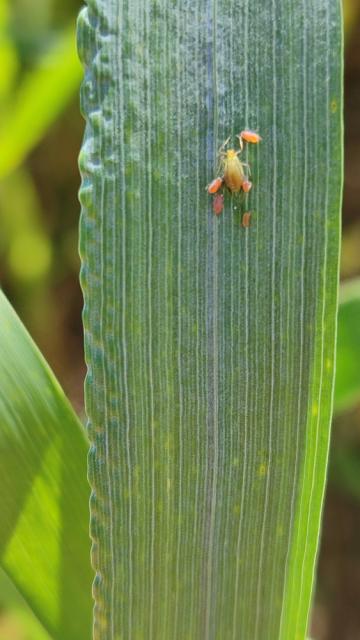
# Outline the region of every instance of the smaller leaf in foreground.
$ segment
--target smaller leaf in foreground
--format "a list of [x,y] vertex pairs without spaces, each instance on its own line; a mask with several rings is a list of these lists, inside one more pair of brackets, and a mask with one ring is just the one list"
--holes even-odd
[[57,381],[3,294],[0,292],[0,491],[1,512],[0,535],[0,561],[3,568],[15,584],[43,625],[55,640],[82,640],[90,637],[91,619],[91,583],[92,577],[89,558],[88,517],[88,487],[86,477],[87,442],[81,425],[64,395]]

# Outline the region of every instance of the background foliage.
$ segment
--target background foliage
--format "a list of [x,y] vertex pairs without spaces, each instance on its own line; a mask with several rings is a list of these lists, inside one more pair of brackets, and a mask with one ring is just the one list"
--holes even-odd
[[[7,138],[0,135],[0,273],[2,286],[57,375],[80,415],[83,407],[82,389],[84,373],[81,316],[82,301],[78,281],[77,227],[79,214],[77,156],[83,132],[83,122],[79,113],[77,90],[80,77],[72,34],[81,1],[74,0],[0,0],[0,99],[1,131],[16,131],[15,115],[30,129],[37,112],[36,99],[40,87],[48,108],[40,113],[42,126],[34,127],[25,147],[22,143],[11,154],[6,151]],[[358,608],[360,593],[360,556],[359,551],[360,529],[359,474],[360,464],[360,407],[355,394],[351,402],[339,403],[334,426],[331,454],[330,482],[326,504],[317,593],[313,619],[313,636],[319,640],[349,640],[360,635],[360,614]],[[358,0],[349,0],[345,7],[347,43],[346,54],[346,158],[342,274],[343,280],[360,274],[360,219],[359,215],[360,125],[358,116],[360,105],[360,37],[359,4]],[[0,574],[0,640],[42,640],[46,637],[4,576]],[[64,62],[65,57],[67,61],[66,73],[72,79],[71,91],[51,90],[49,79]],[[352,328],[344,333],[345,341],[359,348]],[[54,65],[49,75],[44,66]],[[67,55],[56,55],[66,47]],[[26,111],[24,104],[25,97],[29,103]]]

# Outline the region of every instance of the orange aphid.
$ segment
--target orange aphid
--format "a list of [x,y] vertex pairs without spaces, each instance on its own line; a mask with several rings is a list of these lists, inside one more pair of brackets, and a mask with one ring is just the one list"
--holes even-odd
[[242,184],[242,188],[245,193],[247,193],[251,190],[252,186],[252,182],[247,179],[245,179]]
[[257,133],[251,130],[244,130],[239,134],[241,138],[243,141],[256,144],[258,143],[262,140],[261,136]]
[[224,198],[223,194],[216,194],[213,201],[213,210],[216,215],[220,215],[223,209],[224,205]]
[[209,194],[215,194],[221,187],[223,183],[223,178],[219,177],[217,177],[208,185],[207,189]]
[[242,217],[242,223],[241,223],[244,228],[248,228],[250,225],[251,216],[251,212],[245,212]]

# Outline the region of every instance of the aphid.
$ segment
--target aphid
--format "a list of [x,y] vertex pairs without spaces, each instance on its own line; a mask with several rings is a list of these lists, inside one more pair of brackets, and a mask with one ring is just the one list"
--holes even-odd
[[247,193],[251,190],[252,186],[252,182],[245,178],[245,179],[242,184],[242,188],[245,193]]
[[208,185],[207,190],[209,194],[216,194],[223,184],[223,178],[219,177],[217,177]]
[[241,223],[244,228],[248,228],[250,225],[251,216],[251,212],[245,212],[242,217],[242,221]]
[[242,164],[237,156],[239,153],[232,149],[227,151],[225,156],[223,160],[224,174],[224,180],[227,186],[231,192],[239,192],[241,188],[244,181],[245,177]]
[[246,142],[257,144],[258,143],[262,140],[261,136],[257,133],[251,130],[242,130],[238,137]]
[[219,156],[220,158],[224,176],[224,181],[229,190],[234,193],[239,192],[245,179],[243,167],[248,165],[239,161],[238,155],[241,153],[243,145],[240,142],[240,148],[237,152],[233,149],[223,150],[229,141],[229,137],[223,144],[219,151]]
[[224,198],[223,194],[216,194],[213,200],[213,210],[216,215],[220,215],[223,209],[224,205]]

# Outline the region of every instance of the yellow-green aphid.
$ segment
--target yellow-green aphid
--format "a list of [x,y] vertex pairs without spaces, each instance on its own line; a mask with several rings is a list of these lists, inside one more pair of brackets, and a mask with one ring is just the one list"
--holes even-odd
[[223,171],[224,182],[230,191],[235,193],[240,191],[245,180],[247,179],[245,175],[243,167],[248,165],[239,161],[238,155],[241,153],[243,146],[241,137],[239,137],[240,150],[236,151],[233,149],[224,150],[230,138],[225,141],[219,151],[219,155]]

